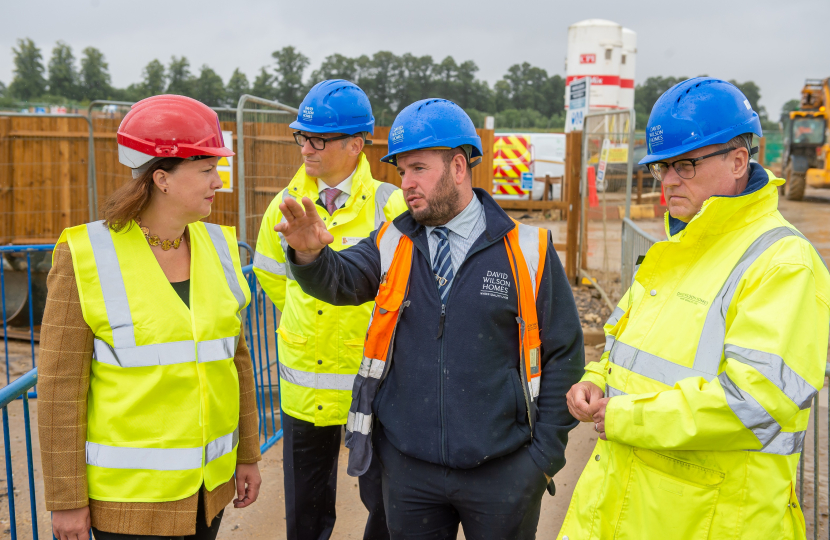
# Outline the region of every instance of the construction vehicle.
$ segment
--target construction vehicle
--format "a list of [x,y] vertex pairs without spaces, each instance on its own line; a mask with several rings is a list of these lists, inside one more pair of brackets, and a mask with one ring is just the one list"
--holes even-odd
[[822,80],[818,79],[808,79],[802,89],[799,110],[790,112],[785,127],[784,148],[782,158],[782,169],[786,182],[783,188],[785,196],[791,200],[799,200],[803,198],[806,186],[817,188],[830,188],[830,144],[828,144],[828,120],[830,116],[830,78]]

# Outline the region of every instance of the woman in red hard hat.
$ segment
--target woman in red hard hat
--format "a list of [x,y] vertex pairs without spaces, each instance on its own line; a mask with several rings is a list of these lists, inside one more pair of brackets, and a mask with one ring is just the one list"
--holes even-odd
[[39,426],[47,510],[52,510],[53,534],[61,540],[86,540],[91,527],[96,537],[111,540],[135,537],[187,537],[215,540],[225,505],[232,501],[238,509],[255,502],[261,482],[257,464],[260,457],[252,364],[241,328],[241,314],[250,301],[250,292],[241,269],[234,228],[200,222],[210,214],[216,190],[223,186],[216,168],[219,158],[234,155],[225,147],[216,113],[200,102],[183,96],[166,95],[149,98],[135,104],[120,125],[117,136],[120,162],[132,169],[132,178],[105,201],[102,221],[65,229],[54,250],[41,336]]

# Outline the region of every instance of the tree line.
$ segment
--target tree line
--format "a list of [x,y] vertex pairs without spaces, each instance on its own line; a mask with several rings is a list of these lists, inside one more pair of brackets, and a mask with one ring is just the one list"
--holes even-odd
[[[390,125],[397,113],[409,103],[428,97],[443,97],[454,101],[467,111],[477,126],[483,127],[485,116],[494,115],[497,128],[562,130],[565,120],[565,78],[525,62],[511,66],[500,80],[491,86],[477,77],[478,67],[473,60],[458,62],[450,55],[438,62],[430,56],[398,55],[388,51],[354,57],[332,54],[306,77],[311,60],[291,45],[271,53],[272,63],[262,67],[252,80],[237,67],[226,83],[208,64],[195,70],[185,56],[173,56],[166,65],[156,58],[143,68],[141,81],[119,89],[112,85],[108,64],[103,53],[95,47],[84,48],[78,62],[71,46],[62,41],[56,42],[47,65],[41,50],[30,38],[20,39],[12,51],[14,62],[14,77],[7,87],[0,81],[0,106],[9,107],[20,101],[58,104],[87,102],[98,99],[133,101],[164,93],[187,95],[211,106],[235,107],[241,95],[248,93],[297,107],[310,87],[324,79],[341,78],[357,83],[369,96],[378,125]],[[685,77],[652,77],[634,89],[638,129],[644,129],[652,106],[660,94]],[[754,82],[736,83],[743,90],[753,107],[766,121],[766,112],[760,104],[760,90]]]

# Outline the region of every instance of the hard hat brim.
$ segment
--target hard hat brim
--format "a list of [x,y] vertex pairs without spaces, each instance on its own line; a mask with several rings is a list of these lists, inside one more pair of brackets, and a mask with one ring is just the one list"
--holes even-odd
[[637,163],[643,165],[676,157],[686,153],[706,146],[725,143],[737,136],[749,133],[762,137],[762,132],[760,128],[760,122],[758,122],[759,126],[747,125],[746,124],[729,128],[705,137],[677,147],[673,147],[663,152],[659,152],[647,155]]
[[340,133],[352,135],[359,133],[367,132],[374,135],[374,125],[364,124],[360,124],[353,126],[332,126],[328,127],[324,126],[317,126],[296,120],[289,125],[290,128],[311,133]]
[[424,144],[420,143],[411,145],[397,150],[381,158],[381,162],[388,163],[396,165],[395,158],[397,155],[416,150],[424,150],[446,148],[454,149],[463,145],[472,145],[472,150],[470,156],[471,163],[476,157],[482,157],[481,144],[481,140],[479,136],[473,137],[465,136],[450,139],[434,140]]

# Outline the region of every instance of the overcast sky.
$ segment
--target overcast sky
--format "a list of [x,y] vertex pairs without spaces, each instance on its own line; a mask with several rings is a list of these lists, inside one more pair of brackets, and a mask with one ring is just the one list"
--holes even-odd
[[493,84],[513,64],[525,61],[564,76],[568,25],[591,17],[612,20],[638,32],[637,84],[652,76],[708,75],[726,79],[753,80],[761,87],[761,102],[775,119],[783,103],[798,96],[805,77],[830,77],[830,0],[703,0],[676,2],[580,0],[471,1],[419,0],[409,2],[344,0],[200,0],[196,2],[177,0],[4,0],[3,9],[4,30],[0,34],[0,80],[8,85],[13,76],[12,48],[18,38],[31,37],[43,51],[45,65],[57,39],[71,44],[77,59],[86,46],[96,46],[106,55],[114,86],[123,87],[140,80],[143,66],[156,57],[166,65],[172,55],[186,55],[195,73],[203,63],[212,66],[226,81],[236,67],[240,67],[252,82],[260,67],[272,64],[271,52],[291,44],[312,60],[306,76],[333,52],[353,56],[387,50],[400,54],[431,55],[437,62],[449,54],[459,61],[473,59],[480,68],[479,77]]

